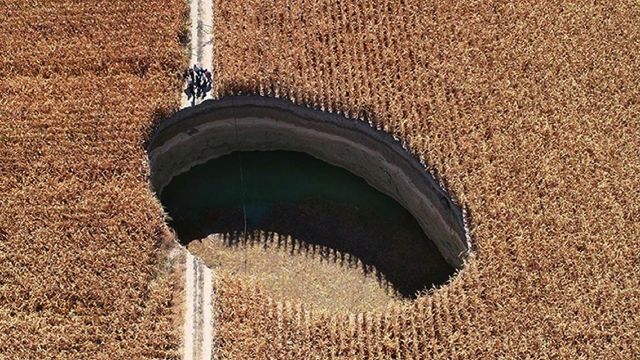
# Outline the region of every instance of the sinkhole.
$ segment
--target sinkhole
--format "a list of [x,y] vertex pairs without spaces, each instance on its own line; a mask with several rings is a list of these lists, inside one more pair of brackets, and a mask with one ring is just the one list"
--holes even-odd
[[[367,285],[353,286],[360,281],[354,273],[321,268],[335,264],[366,277],[376,280],[377,285],[401,298],[412,298],[422,291],[445,283],[463,265],[469,249],[462,212],[416,158],[412,156],[391,136],[359,120],[296,105],[286,100],[256,96],[230,96],[185,109],[160,122],[148,147],[152,186],[169,216],[169,223],[182,243],[213,267],[225,267],[235,273],[246,271],[249,258],[253,278],[273,278],[276,270],[289,280],[268,282],[269,287],[286,287],[281,292],[285,296],[301,292],[300,297],[320,298],[334,304],[341,290],[345,299],[354,294],[367,294]],[[315,265],[296,259],[301,256],[319,259],[323,265]]]

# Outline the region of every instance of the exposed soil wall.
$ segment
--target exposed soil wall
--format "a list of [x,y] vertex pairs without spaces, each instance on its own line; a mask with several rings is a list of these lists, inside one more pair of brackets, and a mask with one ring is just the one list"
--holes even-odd
[[301,151],[337,166],[344,168],[365,179],[370,185],[393,198],[405,207],[417,220],[427,236],[432,240],[449,263],[458,268],[462,267],[469,245],[465,235],[462,213],[418,160],[413,157],[391,136],[370,126],[366,123],[341,116],[299,106],[285,100],[255,96],[233,96],[214,101],[208,101],[199,106],[182,110],[170,119],[161,123],[149,146],[149,158],[152,171],[151,182],[156,192],[160,193],[175,175],[185,172],[194,166],[234,151],[271,150]]

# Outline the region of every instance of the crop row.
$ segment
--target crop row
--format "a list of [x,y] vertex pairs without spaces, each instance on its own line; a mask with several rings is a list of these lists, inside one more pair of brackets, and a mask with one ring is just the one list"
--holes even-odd
[[178,104],[178,79],[184,59],[180,37],[186,24],[185,5],[182,1],[110,1],[3,1],[0,7],[0,157],[0,330],[0,358],[20,359],[33,358],[175,358],[179,357],[180,331],[175,325],[174,303],[178,284],[173,273],[165,271],[158,259],[166,230],[162,210],[147,187],[144,142],[157,114],[175,109]]
[[640,7],[631,1],[612,4],[549,2],[431,2],[408,0],[359,1],[311,0],[294,1],[220,0],[214,6],[214,58],[217,95],[246,93],[283,97],[307,106],[347,114],[393,133],[433,171],[471,215],[474,256],[452,283],[405,306],[382,313],[360,315],[348,318],[270,302],[254,286],[230,279],[221,280],[219,301],[219,350],[231,358],[494,358],[499,357],[630,358],[640,350],[638,323],[640,287],[636,275],[640,261],[636,246],[640,225],[635,217],[640,211],[640,106]]

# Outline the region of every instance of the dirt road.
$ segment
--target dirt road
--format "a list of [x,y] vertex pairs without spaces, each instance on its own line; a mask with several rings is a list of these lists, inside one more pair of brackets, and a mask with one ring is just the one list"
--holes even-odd
[[213,284],[212,271],[198,258],[186,252],[185,283],[186,296],[185,305],[184,334],[184,344],[183,359],[188,360],[211,359],[213,355],[213,344],[214,340],[213,325]]
[[[214,292],[212,271],[199,259],[187,252],[185,259],[185,289],[186,293],[185,302],[183,337],[183,360],[209,360],[213,358],[214,331],[213,316],[213,300]],[[213,15],[212,0],[190,0],[191,38],[191,49],[190,66],[198,64],[205,68],[211,68],[212,62],[212,39],[211,32],[213,25],[212,13]],[[182,107],[187,107],[191,105],[187,97],[183,94]],[[196,105],[203,101],[197,100]]]

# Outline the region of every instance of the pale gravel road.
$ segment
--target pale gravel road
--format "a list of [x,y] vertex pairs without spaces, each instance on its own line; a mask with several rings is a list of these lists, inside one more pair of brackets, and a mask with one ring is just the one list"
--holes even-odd
[[[185,315],[183,329],[183,360],[209,360],[213,358],[214,335],[213,301],[214,292],[212,271],[200,260],[184,249],[185,253]],[[212,0],[189,0],[191,27],[191,49],[190,66],[197,64],[211,69],[212,65],[213,48],[211,32],[213,25],[213,9]],[[187,107],[192,104],[183,93],[181,107]],[[202,100],[197,100],[195,104],[199,104]]]

